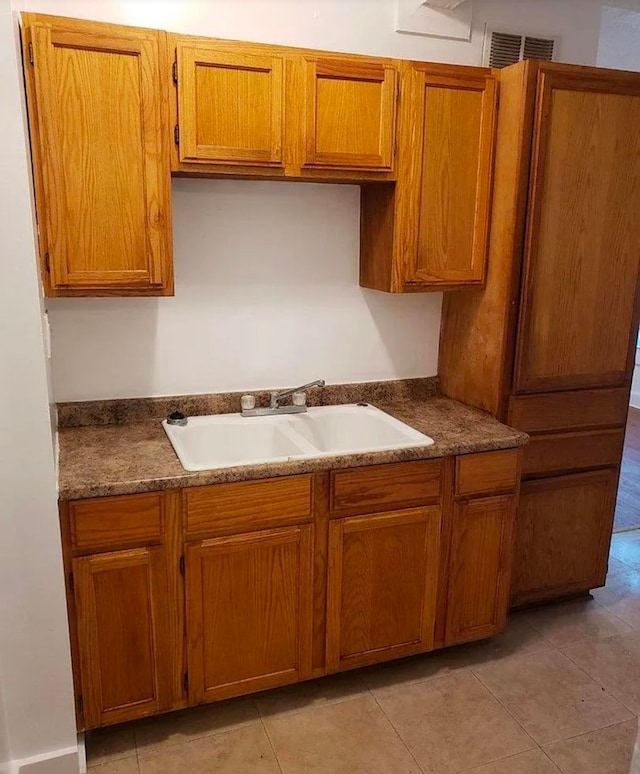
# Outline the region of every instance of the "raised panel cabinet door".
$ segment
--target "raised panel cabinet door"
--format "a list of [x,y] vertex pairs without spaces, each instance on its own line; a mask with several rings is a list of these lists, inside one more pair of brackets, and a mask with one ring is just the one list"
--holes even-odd
[[513,549],[514,526],[517,498],[512,496],[475,499],[456,503],[454,508],[450,560],[446,636],[446,645],[490,637],[502,631],[506,623],[510,596],[510,578]]
[[605,582],[618,481],[618,468],[523,482],[518,510],[512,592],[513,604],[519,604],[557,598],[601,586]]
[[306,106],[304,118],[304,166],[379,171],[390,171],[393,166],[396,124],[396,93],[397,71],[391,63],[319,57],[305,57],[305,76]]
[[169,593],[165,548],[155,547],[120,551],[74,559],[73,566],[83,704],[86,728],[91,728],[150,715],[171,708],[173,678],[170,633],[171,598]]
[[284,61],[283,56],[266,52],[262,55],[245,52],[239,44],[237,50],[217,50],[214,44],[187,44],[178,42],[176,48],[178,81],[179,157],[182,162],[237,164],[270,167],[283,165],[283,101]]
[[496,78],[488,70],[476,74],[435,74],[417,67],[411,74],[411,95],[404,102],[403,110],[410,112],[403,123],[416,125],[415,147],[411,147],[407,173],[414,177],[412,196],[415,210],[407,224],[407,262],[404,280],[407,285],[430,285],[482,284],[485,278],[488,247],[498,90]]
[[25,16],[26,66],[39,228],[46,290],[50,295],[160,295],[173,293],[169,144],[165,99],[161,99],[160,32],[49,17]]
[[188,545],[186,554],[187,636],[190,699],[192,703],[202,703],[298,681],[309,676],[311,671],[313,568],[313,527],[308,525],[212,539]]
[[331,672],[392,659],[433,649],[441,516],[440,508],[431,507],[330,521],[329,530],[328,595],[326,645],[327,667]]
[[636,337],[640,246],[640,144],[640,76],[627,73],[575,69],[543,64],[539,71],[523,288],[516,357],[515,392],[534,392],[621,385],[629,379],[633,368],[632,350]]

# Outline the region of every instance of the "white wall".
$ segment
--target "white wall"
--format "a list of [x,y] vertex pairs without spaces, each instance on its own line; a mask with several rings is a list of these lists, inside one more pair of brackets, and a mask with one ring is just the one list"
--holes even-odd
[[[436,371],[441,298],[440,294],[396,298],[357,287],[359,201],[357,188],[286,183],[203,181],[174,181],[176,298],[157,300],[53,300],[48,303],[53,334],[53,379],[56,399],[70,400],[247,389],[297,383],[320,376],[332,382],[433,375]],[[28,10],[170,29],[188,33],[438,61],[479,64],[481,57],[484,23],[560,36],[560,57],[575,63],[594,63],[596,55],[601,2],[591,0],[474,0],[474,21],[471,42],[424,38],[394,32],[394,0],[194,0],[154,2],[137,0],[24,0]]]
[[604,7],[602,13],[602,20],[597,62],[599,66],[618,69],[640,71],[640,0],[627,0],[625,8],[609,6]]
[[76,738],[69,648],[57,508],[57,497],[48,400],[47,377],[41,323],[41,299],[36,265],[33,218],[22,100],[22,79],[18,64],[15,33],[17,28],[10,9],[10,0],[0,0],[0,103],[4,109],[0,127],[0,272],[3,277],[0,289],[0,402],[3,409],[0,436],[0,676],[3,711],[0,707],[0,734],[4,735],[5,749],[14,761],[14,771],[26,771],[18,762],[44,756],[43,774],[52,770],[49,758],[58,755],[55,768],[59,774],[77,772]]

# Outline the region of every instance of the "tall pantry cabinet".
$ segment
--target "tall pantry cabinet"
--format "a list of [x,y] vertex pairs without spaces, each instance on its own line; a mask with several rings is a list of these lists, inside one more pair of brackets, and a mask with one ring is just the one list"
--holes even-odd
[[501,420],[532,434],[524,455],[512,597],[517,605],[583,592],[603,584],[605,580],[634,357],[639,312],[640,216],[640,74],[528,61],[502,71],[487,287],[445,295],[441,333],[440,374],[443,393],[493,413]]

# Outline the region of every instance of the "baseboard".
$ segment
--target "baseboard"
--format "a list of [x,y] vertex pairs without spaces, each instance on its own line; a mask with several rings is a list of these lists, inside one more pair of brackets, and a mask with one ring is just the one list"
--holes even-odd
[[630,396],[630,406],[636,408],[640,408],[640,392],[632,392]]
[[8,770],[9,774],[79,774],[79,759],[77,747],[73,747],[55,751],[27,758],[12,761]]

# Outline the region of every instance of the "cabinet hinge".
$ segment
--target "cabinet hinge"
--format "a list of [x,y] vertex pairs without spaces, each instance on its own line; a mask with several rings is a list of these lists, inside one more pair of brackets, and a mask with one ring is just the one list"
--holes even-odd
[[183,577],[185,574],[185,557],[181,555],[179,562],[179,567],[180,573]]
[[183,688],[186,694],[187,692],[188,694],[189,686],[189,676],[187,672],[185,672],[183,678]]
[[178,65],[177,60],[173,62],[172,71],[174,84],[178,84]]
[[47,273],[50,273],[50,253],[47,251],[44,256],[44,261],[45,269]]
[[33,43],[29,41],[28,48],[28,54],[29,62],[33,67],[34,63],[33,44]]
[[74,576],[72,572],[70,572],[69,575],[69,587],[72,592],[75,590]]
[[180,125],[176,124],[174,130],[174,140],[176,145],[179,145],[179,126]]

